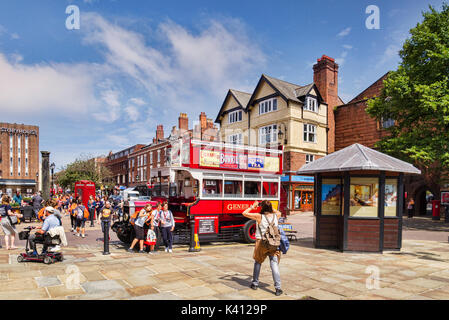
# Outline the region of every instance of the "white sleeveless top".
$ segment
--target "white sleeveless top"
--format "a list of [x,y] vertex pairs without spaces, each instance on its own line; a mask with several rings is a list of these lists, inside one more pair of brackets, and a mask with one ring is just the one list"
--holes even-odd
[[256,239],[262,239],[262,234],[266,234],[265,233],[269,225],[273,220],[274,218],[274,223],[277,227],[278,225],[278,219],[276,214],[274,213],[269,217],[263,214],[262,215],[261,223],[259,225],[256,221],[256,231],[255,235]]

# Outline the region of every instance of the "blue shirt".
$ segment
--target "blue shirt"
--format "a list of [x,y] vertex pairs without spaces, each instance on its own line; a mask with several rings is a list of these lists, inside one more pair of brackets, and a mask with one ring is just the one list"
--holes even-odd
[[44,221],[42,228],[43,231],[47,232],[52,229],[56,227],[60,226],[60,222],[58,218],[53,214],[52,214],[48,216]]

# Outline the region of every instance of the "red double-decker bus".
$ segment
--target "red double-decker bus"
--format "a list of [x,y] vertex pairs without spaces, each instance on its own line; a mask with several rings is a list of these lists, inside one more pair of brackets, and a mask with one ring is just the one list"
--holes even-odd
[[[174,243],[190,243],[192,233],[198,234],[200,242],[223,241],[236,241],[243,240],[247,242],[255,242],[255,222],[242,216],[242,212],[246,209],[256,200],[268,200],[272,202],[273,208],[278,209],[280,202],[280,177],[282,173],[283,154],[282,147],[272,149],[222,143],[180,139],[172,142],[168,151],[167,166],[157,170],[162,171],[169,181],[152,186],[152,204],[156,200],[167,200],[170,208],[174,215],[176,223],[174,238]],[[145,203],[130,203],[125,205],[125,219],[121,223],[126,223],[131,211],[139,210]],[[126,229],[130,234],[126,236],[117,232],[120,239],[126,242],[131,242],[132,228],[121,225],[122,229]]]

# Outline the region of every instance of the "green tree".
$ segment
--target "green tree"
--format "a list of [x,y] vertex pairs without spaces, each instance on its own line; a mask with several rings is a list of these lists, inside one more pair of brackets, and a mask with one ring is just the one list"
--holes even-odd
[[69,188],[74,191],[74,186],[75,182],[82,180],[89,180],[94,182],[98,186],[102,184],[104,180],[105,180],[111,176],[110,170],[102,165],[97,163],[94,158],[87,156],[80,155],[80,158],[69,164],[56,174],[56,179],[57,183],[65,188]]
[[381,151],[415,164],[422,172],[427,184],[437,199],[439,199],[441,185],[448,181],[449,163],[449,5],[445,2],[440,13],[431,6],[428,11],[423,13],[423,21],[410,31],[410,36],[405,42],[399,54],[402,61],[396,71],[391,72],[384,82],[384,87],[380,96],[368,103],[367,112],[379,120],[388,119],[395,119],[395,125],[387,130],[391,133],[376,145]]

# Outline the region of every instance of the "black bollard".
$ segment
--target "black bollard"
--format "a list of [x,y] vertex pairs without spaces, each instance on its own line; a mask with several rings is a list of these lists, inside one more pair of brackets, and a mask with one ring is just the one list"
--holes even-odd
[[104,250],[103,255],[108,255],[110,254],[109,249],[109,226],[110,222],[109,220],[105,220],[104,223]]
[[444,206],[446,210],[445,211],[445,223],[449,223],[449,204],[447,204],[445,205]]

